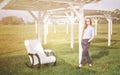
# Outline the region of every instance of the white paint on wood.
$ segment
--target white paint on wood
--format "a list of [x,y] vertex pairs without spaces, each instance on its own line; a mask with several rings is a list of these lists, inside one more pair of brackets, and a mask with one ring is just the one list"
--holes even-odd
[[3,0],[0,4],[0,9],[4,8],[11,0]]
[[82,33],[84,25],[84,4],[81,3],[80,8],[79,6],[79,11],[78,11],[74,8],[72,4],[68,4],[71,6],[72,10],[72,12],[73,10],[78,18],[79,24],[79,32],[78,30],[79,34],[79,38],[78,36],[79,42],[79,64],[80,64],[82,57],[82,52],[83,50],[81,44],[82,37]]

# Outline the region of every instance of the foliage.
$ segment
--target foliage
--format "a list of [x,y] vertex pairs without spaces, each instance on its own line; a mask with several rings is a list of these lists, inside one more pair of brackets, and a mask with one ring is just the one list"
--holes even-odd
[[113,19],[113,23],[117,23],[120,24],[120,10],[119,9],[115,9],[112,13],[112,16],[117,17],[117,19]]
[[2,24],[7,25],[11,24],[10,25],[12,24],[13,25],[23,24],[24,22],[25,21],[21,18],[19,18],[15,16],[10,16],[2,18],[1,23]]

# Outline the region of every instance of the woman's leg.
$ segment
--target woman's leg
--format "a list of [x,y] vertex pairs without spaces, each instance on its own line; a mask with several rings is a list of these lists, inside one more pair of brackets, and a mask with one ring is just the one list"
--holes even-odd
[[83,49],[81,62],[80,64],[84,64],[85,56],[86,58],[86,52],[87,54],[86,50]]
[[83,49],[81,62],[80,64],[84,64],[84,62],[86,55],[88,51],[87,44],[87,40],[82,40],[82,47]]
[[88,50],[86,56],[88,64],[91,64],[91,61]]
[[91,62],[92,64],[91,59],[89,55],[89,51],[88,51],[90,46],[90,42],[88,42],[87,45],[87,51],[86,55],[87,61],[90,67],[91,66],[92,66]]

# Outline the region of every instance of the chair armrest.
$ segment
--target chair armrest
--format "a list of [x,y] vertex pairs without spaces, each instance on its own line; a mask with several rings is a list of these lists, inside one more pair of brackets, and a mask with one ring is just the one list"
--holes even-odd
[[45,50],[44,51],[47,56],[52,55],[56,57],[55,53],[51,50],[47,49]]
[[53,51],[51,50],[47,49],[43,51],[46,52],[51,53]]

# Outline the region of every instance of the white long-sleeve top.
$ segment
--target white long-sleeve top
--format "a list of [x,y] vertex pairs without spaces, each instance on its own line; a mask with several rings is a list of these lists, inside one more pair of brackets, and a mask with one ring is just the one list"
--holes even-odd
[[94,36],[95,36],[95,31],[94,27],[91,26],[91,25],[87,25],[89,26],[84,30],[83,39],[89,39]]

